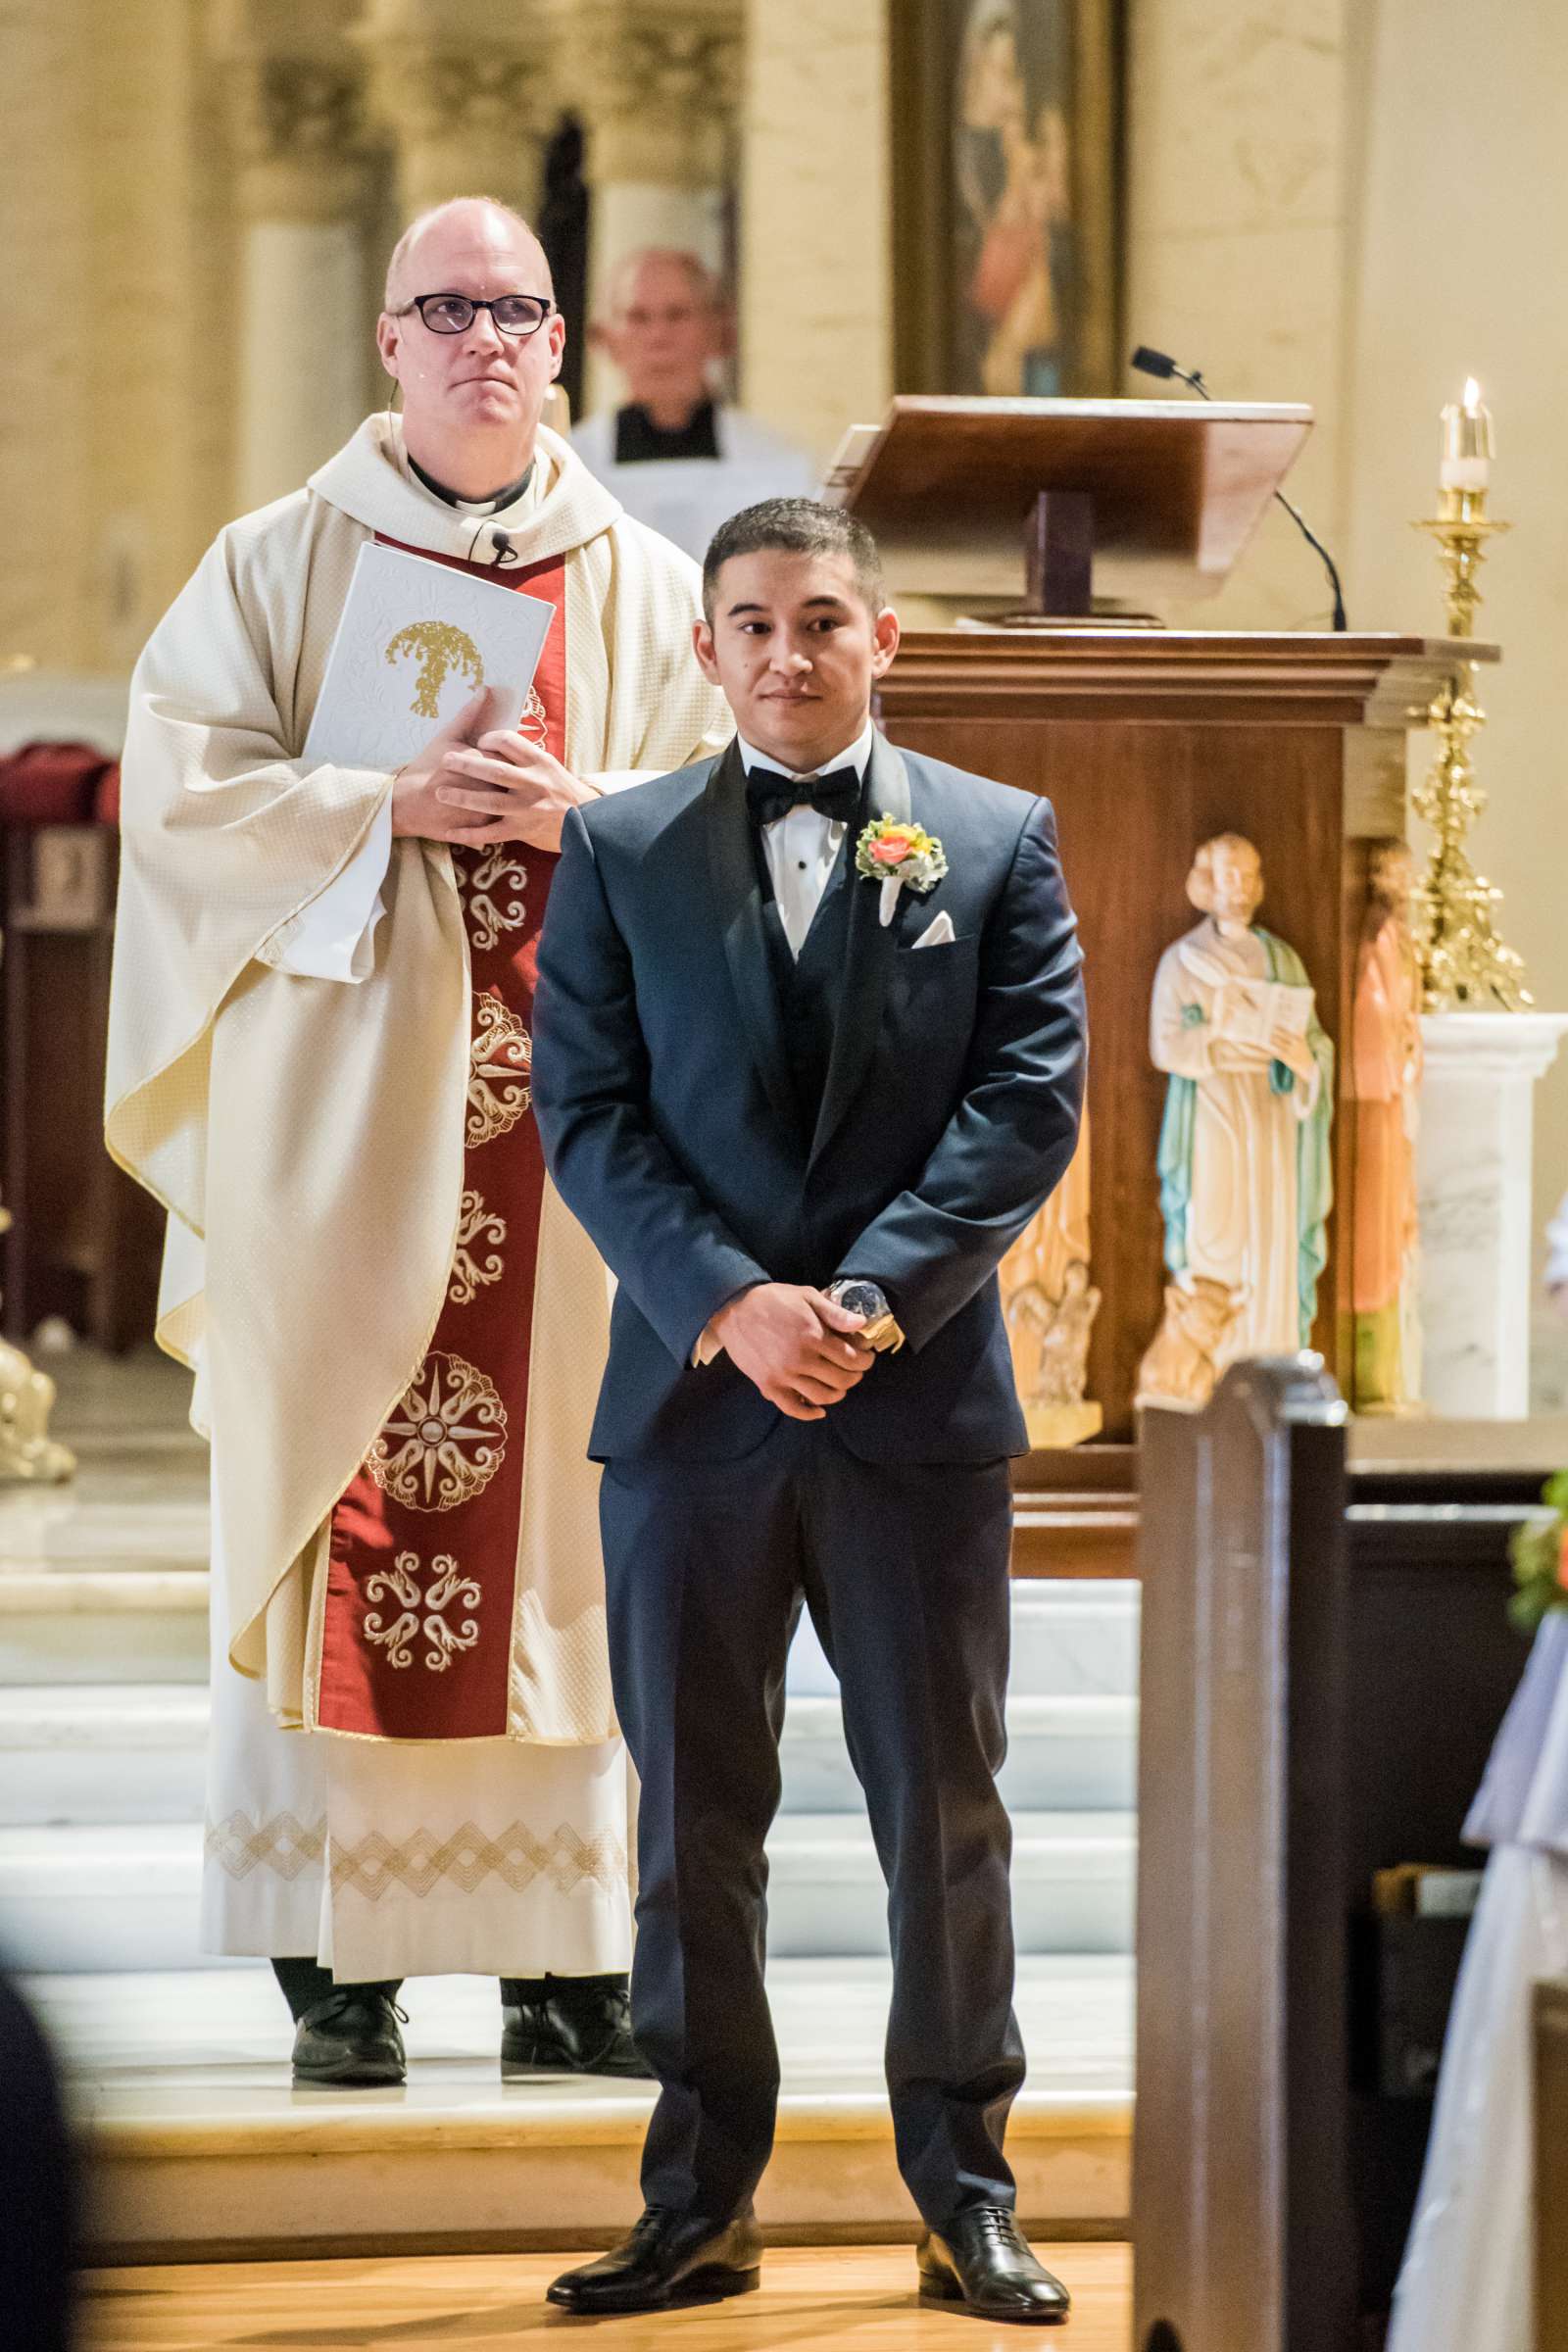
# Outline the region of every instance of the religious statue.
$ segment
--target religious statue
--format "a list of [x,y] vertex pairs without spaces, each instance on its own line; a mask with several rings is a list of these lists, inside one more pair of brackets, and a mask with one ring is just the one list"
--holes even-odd
[[1204,919],[1164,953],[1156,972],[1150,1046],[1155,1065],[1170,1075],[1157,1161],[1168,1283],[1164,1322],[1141,1368],[1138,1399],[1200,1407],[1225,1365],[1241,1357],[1296,1351],[1308,1343],[1326,1252],[1325,1227],[1331,1197],[1332,1044],[1317,1019],[1313,991],[1298,953],[1253,921],[1264,895],[1261,861],[1250,841],[1225,833],[1199,848],[1186,890]]
[[1089,1122],[1085,1114],[1076,1151],[1065,1177],[1002,1261],[999,1275],[1015,1379],[1032,1447],[1077,1445],[1098,1433],[1102,1423],[1102,1407],[1085,1399],[1089,1340],[1102,1294],[1090,1282],[1089,1201],[1090,1198]]
[[1388,1413],[1411,1409],[1420,1395],[1413,1275],[1417,1234],[1414,1128],[1423,1056],[1420,1021],[1421,984],[1407,913],[1414,877],[1413,852],[1401,838],[1388,838],[1372,845],[1366,906],[1357,950],[1349,1065],[1345,1075],[1345,1094],[1354,1104],[1355,1164],[1351,1233],[1351,1304],[1353,1320],[1353,1402],[1356,1410]]

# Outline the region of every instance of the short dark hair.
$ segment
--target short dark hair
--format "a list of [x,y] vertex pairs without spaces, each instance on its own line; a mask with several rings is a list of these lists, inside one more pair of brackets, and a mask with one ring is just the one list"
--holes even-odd
[[732,559],[768,549],[808,556],[848,555],[854,566],[858,588],[874,619],[886,605],[881,560],[876,542],[866,526],[847,511],[805,497],[778,497],[750,506],[721,524],[709,545],[703,566],[703,599],[705,614],[711,625],[717,577],[723,565]]

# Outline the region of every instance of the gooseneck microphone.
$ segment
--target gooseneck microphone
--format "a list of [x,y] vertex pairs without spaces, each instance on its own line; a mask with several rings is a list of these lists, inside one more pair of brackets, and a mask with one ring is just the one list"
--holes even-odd
[[[1131,366],[1139,371],[1161,380],[1179,379],[1207,401],[1215,398],[1199,370],[1184,369],[1170,355],[1141,344],[1131,355]],[[1296,523],[1308,543],[1319,556],[1327,571],[1333,594],[1333,630],[1346,632],[1348,624],[1341,580],[1333,558],[1293,503],[1278,488],[1273,495]]]

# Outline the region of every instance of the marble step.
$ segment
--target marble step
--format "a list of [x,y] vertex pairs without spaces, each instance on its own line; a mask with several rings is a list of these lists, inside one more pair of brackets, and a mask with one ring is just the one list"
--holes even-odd
[[[601,2244],[636,2214],[636,2158],[652,2098],[644,2085],[549,2076],[502,2086],[496,2061],[498,2010],[494,1985],[476,1979],[425,1979],[405,1986],[411,2076],[404,2091],[293,2091],[288,2071],[289,2027],[269,1973],[239,1966],[226,1973],[42,1978],[29,1986],[67,2065],[71,2103],[93,2163],[88,2233],[95,2256],[139,2261],[261,2254]],[[912,2236],[914,2217],[896,2171],[880,2068],[889,1981],[885,1960],[771,1962],[768,1986],[784,2070],[777,2149],[758,2200],[762,2221],[777,2237]],[[1126,2220],[1132,2097],[1132,1968],[1126,1959],[1033,1958],[1020,1963],[1016,2001],[1031,2070],[1007,2132],[1023,2215],[1039,2233],[1113,2234]]]
[[[93,1511],[66,1527],[0,1530],[0,1684],[200,1683],[208,1677],[206,1507],[193,1505],[176,1518],[159,1512],[154,1525],[138,1527],[133,1512]],[[1021,1580],[1013,1586],[1011,1685],[1015,1694],[1067,1697],[1133,1696],[1137,1689],[1139,1621],[1136,1584]],[[837,1684],[807,1624],[791,1658],[790,1690],[805,1696],[831,1694]]]
[[82,1451],[77,1480],[59,1489],[0,1493],[0,1685],[192,1683],[206,1680],[209,1531],[205,1451],[187,1439],[143,1452],[144,1432],[115,1434],[76,1429],[69,1434]]
[[[1014,1689],[1007,1706],[1008,1754],[1000,1780],[1004,1797],[1014,1816],[1029,1813],[1126,1811],[1136,1804],[1137,1700],[1132,1696],[1029,1694]],[[781,1747],[784,1814],[863,1815],[865,1802],[845,1742],[840,1706],[837,1698],[790,1696]]]
[[208,1577],[204,1555],[201,1567],[172,1562],[152,1566],[34,1567],[0,1558],[0,1686],[206,1685],[209,1670]]
[[[198,1821],[202,1818],[209,1703],[206,1689],[177,1683],[164,1685],[36,1686],[0,1689],[0,1827]],[[1126,1810],[1136,1801],[1136,1700],[1129,1697],[1013,1695],[1008,1708],[1009,1751],[1003,1778],[1004,1797],[1016,1812]],[[865,1805],[846,1748],[837,1697],[794,1695],[789,1699],[783,1743],[784,1813],[861,1814]]]
[[[1014,1696],[1068,1697],[1137,1697],[1139,1667],[1139,1586],[1131,1580],[1018,1579],[1012,1584],[1010,1688]],[[789,1660],[787,1684],[792,1696],[830,1695],[838,1686],[808,1615],[803,1615]]]
[[[47,1973],[182,1969],[205,1964],[196,1947],[202,1838],[199,1824],[152,1824],[0,1829],[0,1946],[16,1969]],[[1022,1953],[1115,1954],[1132,1950],[1136,1839],[1130,1815],[1118,1812],[1046,1812],[1015,1815],[1012,1882],[1017,1946]],[[781,1817],[770,1841],[769,1950],[779,1957],[872,1957],[887,1952],[885,1892],[865,1824],[852,1816],[817,1814]]]

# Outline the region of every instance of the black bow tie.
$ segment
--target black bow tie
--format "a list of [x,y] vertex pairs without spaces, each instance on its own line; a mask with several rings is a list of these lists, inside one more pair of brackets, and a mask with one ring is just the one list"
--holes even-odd
[[786,816],[793,808],[809,806],[827,819],[848,824],[854,819],[860,802],[860,778],[855,767],[847,765],[827,774],[794,780],[775,770],[757,767],[748,772],[746,786],[748,808],[753,821],[764,827]]

